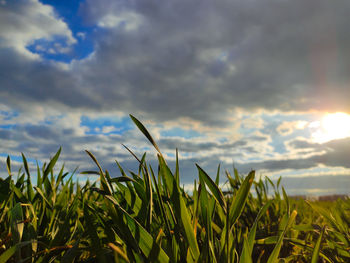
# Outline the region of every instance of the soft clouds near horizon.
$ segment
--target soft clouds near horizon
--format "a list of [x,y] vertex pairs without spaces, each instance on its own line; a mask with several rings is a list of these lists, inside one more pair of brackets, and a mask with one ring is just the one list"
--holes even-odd
[[[221,1],[122,1],[92,0],[64,2],[29,0],[13,0],[0,2],[0,154],[18,156],[23,152],[34,159],[46,159],[63,146],[62,160],[72,169],[87,162],[83,149],[95,151],[109,169],[116,158],[130,166],[134,165],[121,145],[125,144],[140,154],[151,148],[128,118],[129,113],[134,114],[148,127],[170,160],[174,158],[175,148],[179,148],[186,183],[192,182],[195,177],[194,161],[213,171],[220,162],[230,170],[232,163],[244,173],[252,169],[277,175],[292,170],[305,175],[322,168],[329,174],[345,174],[349,168],[349,137],[317,143],[312,136],[315,132],[312,122],[320,121],[325,114],[339,111],[349,113],[350,39],[348,32],[350,25],[347,12],[350,8],[349,1],[279,1],[275,0]],[[151,160],[156,160],[152,149],[149,155]]]

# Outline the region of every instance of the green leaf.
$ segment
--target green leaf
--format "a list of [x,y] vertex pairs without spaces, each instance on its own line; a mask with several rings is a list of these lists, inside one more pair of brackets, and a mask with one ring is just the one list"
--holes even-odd
[[175,179],[170,170],[166,164],[162,156],[158,155],[160,166],[160,171],[162,171],[165,179],[167,188],[171,188],[169,191],[173,206],[174,206],[175,215],[177,220],[180,224],[185,238],[189,245],[192,257],[194,261],[198,260],[200,254],[198,246],[197,241],[194,234],[190,217],[179,187],[177,184]]
[[7,156],[6,163],[6,165],[9,177],[10,176],[12,176],[11,169],[11,163],[10,156]]
[[223,210],[226,211],[226,202],[225,202],[223,194],[220,189],[216,184],[202,168],[197,164],[196,165],[199,172],[199,177],[202,178],[202,179],[208,187],[212,193],[214,198],[215,198],[220,205]]
[[237,192],[237,193],[231,205],[229,212],[229,230],[233,224],[234,224],[241,214],[243,210],[252,184],[255,176],[255,171],[251,171],[245,179]]
[[[249,258],[251,257],[254,245],[256,233],[257,226],[260,219],[266,212],[269,207],[272,203],[272,200],[271,200],[265,204],[260,210],[249,232],[246,244],[244,244],[244,249],[246,245],[248,246],[247,249],[246,253],[248,253]],[[245,262],[244,260],[243,262]]]
[[295,209],[291,214],[285,227],[283,231],[280,235],[276,244],[267,262],[268,263],[273,263],[277,262],[278,258],[283,242],[284,237],[287,231],[293,223],[296,217],[297,213],[297,212]]
[[253,263],[250,251],[251,243],[250,245],[247,237],[245,234],[243,244],[243,249],[241,254],[239,263]]
[[158,146],[153,138],[141,122],[136,118],[132,115],[131,114],[129,115],[133,121],[139,129],[146,137],[151,143],[160,154],[161,154],[160,150]]
[[41,189],[37,187],[34,187],[37,192],[42,198],[50,208],[51,209],[52,209],[52,205],[47,199]]
[[149,233],[132,217],[122,208],[114,197],[109,195],[103,196],[113,203],[118,210],[125,218],[130,231],[137,242],[139,247],[146,257],[150,259],[152,263],[153,262],[169,262],[169,258],[161,247],[157,244]]
[[0,203],[4,202],[7,198],[8,199],[10,192],[10,182],[11,178],[9,177],[8,177],[4,180],[0,178]]
[[16,243],[18,243],[21,241],[23,233],[24,225],[23,220],[23,216],[22,207],[20,203],[16,203],[16,204],[11,210],[11,229],[13,237],[13,241]]
[[170,223],[168,218],[165,212],[165,206],[161,195],[159,189],[158,184],[155,177],[152,167],[150,165],[150,169],[151,173],[154,183],[156,190],[157,196],[158,196],[157,200],[158,200],[162,216],[164,223],[165,221],[167,232],[168,230],[168,235],[172,234],[171,233]]
[[23,153],[22,152],[22,157],[25,170],[25,171],[27,175],[27,192],[28,200],[31,201],[32,201],[34,197],[34,193],[31,181],[31,178],[27,161]]
[[95,255],[97,256],[98,262],[102,262],[100,263],[106,262],[106,259],[103,253],[102,252],[102,248],[99,237],[97,231],[93,216],[89,211],[87,206],[85,206],[84,209],[84,216],[86,220],[86,224],[87,232],[89,236],[91,239],[91,243],[92,247],[91,248]]
[[323,227],[318,238],[313,251],[312,256],[311,263],[317,263],[318,261],[319,256],[321,247],[322,238],[325,231],[325,226],[323,226]]
[[0,261],[1,263],[5,263],[17,252],[23,247],[37,241],[23,241],[25,242],[18,243],[15,245],[6,250],[0,256]]
[[61,152],[61,147],[60,147],[56,154],[54,156],[50,161],[45,170],[43,174],[43,182],[45,181],[47,177],[54,167],[58,159]]
[[119,177],[115,177],[111,179],[111,182],[116,182],[114,183],[119,182],[119,183],[126,182],[133,182],[137,183],[138,182],[134,180],[134,179],[127,176],[121,176]]
[[106,177],[106,175],[103,171],[99,163],[93,154],[87,150],[85,150],[85,151],[95,163],[96,164],[98,168],[100,173],[100,177],[101,189],[105,191],[106,193],[111,194],[113,193],[112,188],[112,187],[109,183]]
[[290,215],[290,204],[289,199],[284,188],[285,187],[282,187],[283,197],[286,203],[287,207],[287,215]]

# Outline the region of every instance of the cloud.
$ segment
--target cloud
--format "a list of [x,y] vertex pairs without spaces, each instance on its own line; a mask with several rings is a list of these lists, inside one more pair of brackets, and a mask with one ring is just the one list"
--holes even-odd
[[[62,145],[68,168],[87,161],[82,149],[91,149],[107,167],[114,167],[114,157],[119,158],[128,166],[133,167],[138,164],[130,161],[120,143],[135,146],[138,155],[151,148],[136,129],[119,129],[118,123],[103,123],[102,127],[84,125],[83,115],[96,120],[113,115],[123,118],[130,112],[145,121],[173,165],[174,149],[179,148],[188,182],[195,178],[196,172],[193,162],[198,162],[214,173],[218,162],[231,166],[232,160],[243,173],[253,168],[273,172],[295,169],[303,170],[320,166],[335,167],[349,167],[348,138],[317,145],[309,141],[310,130],[304,125],[311,120],[304,112],[319,111],[349,111],[350,41],[348,30],[350,23],[347,12],[350,2],[342,0],[330,3],[325,0],[297,1],[256,0],[246,1],[154,1],[126,1],[88,0],[81,2],[79,14],[91,31],[77,32],[75,39],[65,19],[61,18],[54,8],[35,0],[25,1],[15,0],[0,5],[0,143],[2,152],[17,154],[22,151],[29,152],[34,158],[45,159]],[[52,53],[69,52],[70,46],[83,44],[86,39],[93,39],[93,51],[88,57],[64,64],[40,55],[40,52]],[[174,135],[181,130],[183,136],[161,136],[165,134]],[[152,151],[151,162],[156,159]]]
[[308,123],[307,121],[298,121],[288,122],[286,121],[281,123],[277,128],[278,133],[282,135],[282,136],[286,136],[291,134],[297,129],[301,129],[299,130],[305,129],[305,128]]
[[[206,122],[217,122],[228,118],[228,110],[237,107],[248,109],[276,109],[286,111],[306,111],[312,109],[350,110],[343,96],[349,96],[347,63],[345,58],[349,56],[349,39],[346,34],[349,23],[343,11],[349,4],[343,1],[338,2],[330,8],[327,1],[314,1],[306,3],[302,1],[251,1],[244,3],[237,1],[200,2],[176,1],[176,3],[155,3],[151,1],[136,1],[127,4],[121,1],[114,4],[107,4],[105,0],[98,4],[88,0],[83,7],[91,23],[98,23],[107,14],[113,13],[117,16],[126,12],[132,12],[140,15],[143,19],[136,32],[123,32],[116,28],[108,30],[105,35],[100,34],[94,57],[83,65],[82,73],[89,84],[106,95],[102,98],[106,106],[112,104],[112,100],[118,99],[118,105],[126,110],[144,112],[159,120],[172,119],[186,116]],[[106,13],[105,3],[109,7]],[[321,81],[319,75],[325,76]],[[130,104],[130,100],[138,104]],[[95,69],[94,74],[89,73]]]
[[296,170],[300,170],[318,167],[337,167],[350,168],[350,137],[345,139],[334,140],[324,144],[312,143],[305,140],[296,139],[288,144],[298,150],[299,149],[309,149],[310,151],[307,155],[304,151],[294,154],[293,152],[290,156],[286,155],[283,155],[283,159],[274,158],[274,159],[255,162],[237,163],[237,167],[243,171],[248,171],[252,169],[270,171],[280,171],[292,169]]
[[[5,1],[0,7],[0,48],[12,48],[26,57],[35,58],[39,57],[27,49],[27,46],[33,44],[37,40],[53,41],[58,37],[63,38],[65,47],[74,44],[76,41],[71,31],[65,22],[57,16],[52,6],[43,4],[37,0],[31,0],[27,1],[23,0],[14,0],[10,1]],[[62,51],[63,47],[61,44],[57,43],[51,47],[52,52],[58,52]],[[42,49],[47,50],[42,46],[37,46],[37,50]]]
[[[178,1],[173,3],[148,1],[88,1],[82,2],[79,13],[87,25],[98,26],[94,32],[94,52],[86,59],[71,62],[63,71],[56,62],[40,64],[23,59],[23,52],[31,52],[25,47],[37,39],[54,40],[54,35],[64,37],[68,46],[76,42],[66,23],[56,15],[53,8],[33,0],[24,2],[11,0],[1,7],[2,30],[1,67],[9,77],[1,79],[1,95],[6,98],[7,103],[14,103],[14,96],[24,96],[47,104],[64,105],[69,108],[87,108],[91,110],[114,110],[137,114],[145,118],[161,121],[189,118],[211,125],[226,126],[231,113],[238,108],[253,111],[259,109],[290,111],[327,110],[349,110],[346,99],[349,95],[348,61],[350,46],[347,30],[350,22],[344,12],[350,4],[345,1],[339,1],[330,7],[327,1],[276,1],[270,0],[241,2],[237,1],[202,1],[198,2]],[[64,51],[64,47],[57,44],[56,52]],[[13,94],[7,94],[10,87],[16,90]],[[46,48],[38,43],[36,49]],[[18,15],[21,19],[13,22]]]

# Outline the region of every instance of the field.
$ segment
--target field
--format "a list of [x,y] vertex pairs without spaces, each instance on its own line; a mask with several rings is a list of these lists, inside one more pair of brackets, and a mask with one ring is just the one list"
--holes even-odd
[[[198,177],[191,196],[181,189],[178,160],[175,171],[170,170],[156,143],[143,125],[135,118],[131,116],[134,122],[158,152],[158,168],[147,165],[145,153],[141,158],[130,152],[139,162],[139,170],[126,173],[117,161],[116,165],[120,168],[120,176],[112,178],[108,172],[102,168],[92,153],[86,151],[96,165],[96,171],[86,171],[85,174],[99,174],[99,181],[91,183],[87,181],[83,186],[72,181],[72,174],[63,169],[54,169],[60,154],[60,149],[52,159],[34,172],[29,170],[26,159],[23,155],[23,169],[17,172],[17,177],[12,170],[10,158],[7,159],[8,178],[0,180],[0,262],[182,262],[313,262],[350,262],[350,200],[324,201],[313,202],[288,198],[280,179],[276,184],[267,178],[255,180],[255,172],[251,171],[248,175],[240,175],[237,170],[225,174],[230,189],[223,191],[219,186],[220,166],[214,181],[198,164]],[[37,178],[37,184],[33,186],[31,178],[34,174]],[[254,188],[256,195],[250,193]]]

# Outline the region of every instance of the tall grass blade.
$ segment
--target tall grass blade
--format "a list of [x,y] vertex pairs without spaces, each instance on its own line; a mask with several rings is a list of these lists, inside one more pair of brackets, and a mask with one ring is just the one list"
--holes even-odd
[[212,193],[214,198],[215,198],[220,205],[223,210],[226,211],[226,202],[225,202],[223,194],[218,186],[203,169],[197,164],[196,164],[199,174],[199,176],[208,187]]
[[319,256],[320,252],[322,239],[325,231],[325,226],[324,226],[321,231],[314,248],[312,255],[311,263],[317,263],[318,261]]
[[267,263],[273,263],[277,262],[278,258],[283,242],[284,237],[287,231],[293,223],[296,217],[297,213],[296,209],[295,211],[294,209],[290,216],[284,230],[283,231],[280,235],[274,249],[269,257]]
[[139,247],[146,257],[150,259],[152,263],[153,262],[169,262],[169,259],[167,255],[161,247],[159,247],[150,234],[133,218],[119,205],[117,201],[114,197],[109,195],[103,196],[113,203],[118,210],[125,218],[126,222],[129,227],[129,229],[137,242]]
[[140,121],[132,115],[131,114],[129,115],[133,121],[139,129],[146,137],[148,139],[158,152],[160,154],[161,154],[160,150],[158,146],[153,138],[148,131]]
[[239,189],[231,205],[229,212],[229,229],[234,224],[241,214],[244,208],[244,206],[248,197],[249,192],[255,176],[255,171],[251,171],[245,179]]

